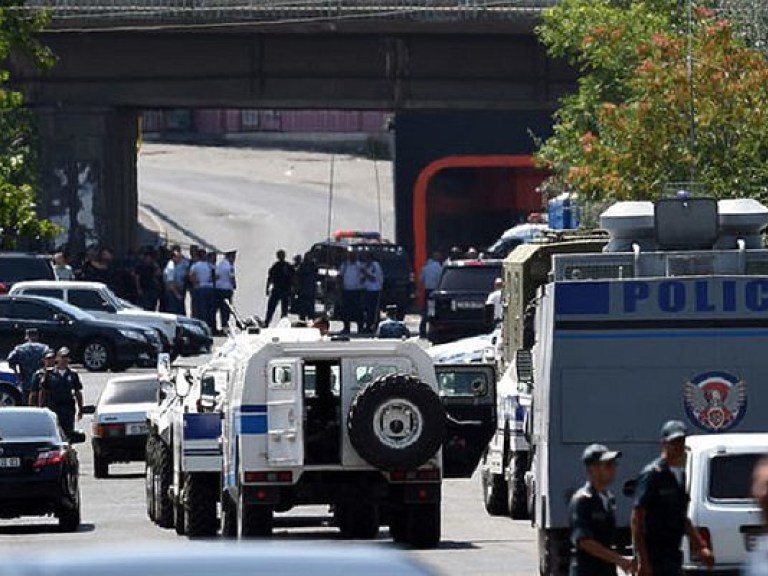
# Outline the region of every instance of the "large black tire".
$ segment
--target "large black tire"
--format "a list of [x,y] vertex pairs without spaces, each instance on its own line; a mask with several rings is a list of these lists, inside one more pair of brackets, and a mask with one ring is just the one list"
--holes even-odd
[[73,507],[60,510],[57,515],[58,521],[58,527],[61,532],[76,532],[80,526],[81,520],[81,516],[79,495],[78,493],[77,501]]
[[379,510],[377,506],[373,504],[363,504],[341,503],[336,505],[335,510],[335,514],[336,522],[340,530],[342,537],[346,539],[372,539],[376,538],[379,532],[380,519]]
[[490,516],[505,516],[509,513],[508,504],[508,488],[506,480],[502,474],[482,473],[482,485],[485,509]]
[[170,528],[174,526],[174,506],[169,494],[172,475],[172,463],[170,449],[163,442],[158,442],[155,452],[154,481],[154,494],[156,521],[158,525],[163,528]]
[[244,504],[241,497],[237,512],[237,530],[239,539],[260,538],[268,538],[272,536],[274,521],[274,513],[272,507],[265,505]]
[[25,399],[23,399],[19,390],[13,385],[6,382],[0,382],[0,408],[5,407],[15,407],[25,405]]
[[185,531],[188,537],[193,538],[216,536],[219,526],[217,515],[217,499],[219,488],[215,477],[192,474],[186,474],[184,481],[184,503]]
[[222,518],[221,525],[222,537],[228,539],[233,539],[237,538],[238,529],[237,520],[236,508],[228,494],[224,493],[222,497],[221,507],[222,511]]
[[510,472],[508,480],[506,483],[508,487],[508,509],[510,517],[515,520],[523,520],[530,519],[527,489],[525,482],[525,475],[529,466],[529,455],[526,451],[514,454],[510,463]]
[[82,350],[82,361],[83,365],[88,371],[99,372],[106,371],[114,366],[114,356],[111,344],[102,339],[97,338],[86,342]]
[[374,467],[385,470],[413,469],[423,464],[439,450],[443,442],[446,418],[444,409],[437,394],[424,382],[405,374],[393,374],[377,380],[362,390],[351,405],[347,422],[350,442],[361,457]]
[[404,510],[397,509],[392,511],[389,523],[389,533],[394,542],[398,544],[402,544],[406,542],[407,538],[407,532],[408,520],[407,515]]
[[439,545],[441,537],[441,508],[440,503],[431,504],[416,505],[409,508],[408,512],[406,530],[406,543],[416,549],[430,549],[435,548]]
[[545,530],[539,529],[538,534],[539,564],[539,572],[540,576],[565,576],[569,573],[570,553],[570,545],[568,532],[565,530]]
[[100,479],[107,478],[109,475],[109,462],[102,456],[95,452],[93,457],[94,475],[95,478]]
[[146,511],[149,519],[154,523],[156,517],[154,495],[154,477],[155,439],[154,435],[149,435],[147,441],[145,452],[145,491]]

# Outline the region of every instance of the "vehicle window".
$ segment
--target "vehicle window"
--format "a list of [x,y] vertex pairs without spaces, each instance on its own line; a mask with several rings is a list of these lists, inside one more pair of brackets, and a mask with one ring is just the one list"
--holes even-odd
[[34,302],[22,301],[15,301],[12,310],[12,317],[14,318],[26,320],[49,321],[53,321],[56,311],[43,304]]
[[105,388],[99,401],[99,405],[143,403],[154,403],[156,400],[158,381],[154,378],[149,378],[145,380],[111,382]]
[[752,500],[752,474],[755,465],[763,454],[732,454],[712,457],[710,461],[709,478],[709,498],[715,500]]
[[98,292],[94,290],[70,289],[68,293],[68,297],[69,303],[85,310],[104,310],[104,303],[106,302]]
[[24,295],[46,297],[55,298],[53,299],[63,300],[63,290],[59,289],[45,288],[26,288],[22,291]]
[[[311,398],[315,396],[317,368],[311,364],[305,364],[303,371],[304,394],[306,398]],[[331,368],[331,385],[333,394],[336,396],[340,396],[340,366],[334,364]]]
[[54,280],[55,278],[52,267],[47,260],[40,258],[23,258],[12,257],[8,258],[0,258],[0,281],[7,283],[13,283],[30,280]]
[[500,266],[467,266],[463,267],[449,267],[444,269],[439,284],[438,290],[453,292],[451,291],[484,292],[490,293],[493,289],[495,279],[501,277],[502,271]]
[[487,396],[490,390],[490,383],[488,380],[488,373],[485,371],[463,371],[438,373],[438,379],[439,393],[441,397],[459,397],[474,398]]
[[359,385],[367,385],[387,375],[397,373],[399,370],[398,366],[377,364],[375,365],[358,365],[355,369],[355,376],[356,380]]
[[59,434],[53,418],[49,415],[45,413],[39,413],[26,410],[18,412],[11,409],[0,410],[0,438],[5,441],[13,438],[28,437],[46,437],[59,438]]

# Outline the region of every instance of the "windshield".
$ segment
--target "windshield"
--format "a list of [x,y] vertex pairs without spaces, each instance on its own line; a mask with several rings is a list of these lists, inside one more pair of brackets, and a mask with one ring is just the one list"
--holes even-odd
[[13,257],[0,259],[0,281],[8,283],[13,283],[30,280],[55,280],[53,271],[48,262],[44,259],[31,257],[27,258],[19,258]]
[[100,405],[121,404],[148,403],[154,403],[156,399],[157,389],[158,383],[156,378],[146,378],[148,379],[125,381],[112,381],[106,386],[99,403]]
[[448,267],[444,268],[439,285],[438,290],[452,292],[473,292],[490,293],[493,289],[495,280],[501,276],[502,271],[500,266],[465,266],[463,267]]
[[60,439],[53,418],[47,413],[27,410],[17,411],[7,408],[0,410],[0,439],[7,441],[14,438],[35,437],[48,437]]
[[752,500],[752,475],[755,465],[763,454],[737,454],[714,456],[710,462],[709,485],[709,497],[714,500]]

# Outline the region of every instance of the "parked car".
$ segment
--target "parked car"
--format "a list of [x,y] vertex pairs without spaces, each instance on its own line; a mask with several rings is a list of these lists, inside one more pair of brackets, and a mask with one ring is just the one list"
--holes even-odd
[[544,236],[549,229],[547,225],[527,223],[518,225],[506,230],[492,246],[485,253],[486,257],[494,259],[505,259],[518,245],[529,243]]
[[71,281],[31,281],[16,283],[10,291],[10,295],[40,296],[62,300],[87,312],[99,319],[125,321],[156,330],[163,344],[163,351],[171,353],[177,349],[179,334],[177,315],[146,311],[142,308],[126,306],[105,284],[97,282]]
[[136,364],[153,365],[161,348],[161,341],[154,330],[130,323],[101,320],[78,308],[60,300],[50,298],[26,296],[1,296],[0,301],[0,357],[6,356],[14,346],[22,342],[26,328],[36,328],[40,335],[40,340],[55,349],[64,346],[68,347],[73,361],[84,365],[87,370],[102,371],[110,369],[121,370]]
[[[685,441],[688,449],[687,470],[688,488],[690,497],[689,514],[692,522],[715,555],[716,563],[713,574],[731,573],[737,574],[760,535],[765,534],[759,506],[752,497],[752,474],[755,464],[768,452],[768,433],[740,433],[736,434],[718,434],[689,436]],[[706,567],[696,559],[686,542],[684,549],[684,573],[689,574],[706,574]]]
[[435,344],[441,344],[456,339],[488,333],[493,328],[488,323],[485,306],[488,295],[493,291],[495,279],[502,277],[502,262],[498,260],[459,260],[444,264],[437,289],[432,292],[427,303],[427,312],[429,324],[428,338]]
[[6,293],[18,282],[30,280],[56,280],[54,271],[50,261],[47,257],[32,254],[11,252],[0,252],[0,294]]
[[108,476],[110,463],[144,461],[147,436],[147,422],[148,412],[157,406],[157,396],[159,383],[156,374],[113,378],[108,381],[98,400],[93,418],[92,435],[92,445],[94,457],[94,474],[96,478],[104,478]]
[[416,286],[409,256],[401,246],[382,240],[377,233],[364,233],[352,231],[343,231],[335,233],[333,240],[314,244],[310,250],[318,269],[318,284],[317,301],[334,317],[340,297],[340,285],[338,279],[339,268],[346,259],[349,249],[358,252],[370,252],[383,268],[384,284],[381,296],[381,309],[393,304],[398,306],[398,313],[401,319],[413,306],[416,296]]
[[5,360],[0,363],[0,408],[10,406],[18,406],[22,404],[22,396],[16,373]]
[[67,532],[76,531],[80,524],[79,460],[72,444],[85,441],[85,436],[80,432],[74,432],[67,441],[60,428],[55,414],[48,409],[15,407],[0,409],[0,518],[17,518],[23,516],[37,516],[54,515],[58,520],[60,529]]

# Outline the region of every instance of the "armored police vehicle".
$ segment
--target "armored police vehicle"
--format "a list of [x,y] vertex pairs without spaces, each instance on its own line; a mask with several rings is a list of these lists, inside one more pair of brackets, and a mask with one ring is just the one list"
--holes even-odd
[[768,209],[753,200],[719,201],[682,197],[652,202],[617,203],[601,215],[601,224],[611,235],[604,254],[555,254],[550,281],[539,290],[535,311],[535,342],[533,352],[532,466],[529,487],[532,491],[533,523],[539,534],[541,575],[565,575],[569,553],[568,504],[571,496],[585,480],[580,456],[585,446],[598,441],[623,452],[617,483],[618,524],[624,543],[628,543],[632,485],[640,469],[659,453],[658,429],[665,420],[678,418],[702,433],[765,431],[768,418],[763,407],[768,401],[768,363],[764,362],[768,343],[768,250],[763,249],[760,235],[768,223]]
[[492,367],[480,365],[442,366],[436,368],[427,354],[414,342],[389,340],[338,341],[322,337],[315,329],[277,329],[236,337],[230,356],[232,366],[221,408],[223,412],[222,531],[227,537],[263,537],[271,535],[275,514],[300,505],[331,504],[336,523],[345,538],[374,538],[385,524],[396,541],[420,548],[436,547],[441,537],[441,480],[446,477],[470,477],[495,427],[495,381]]

